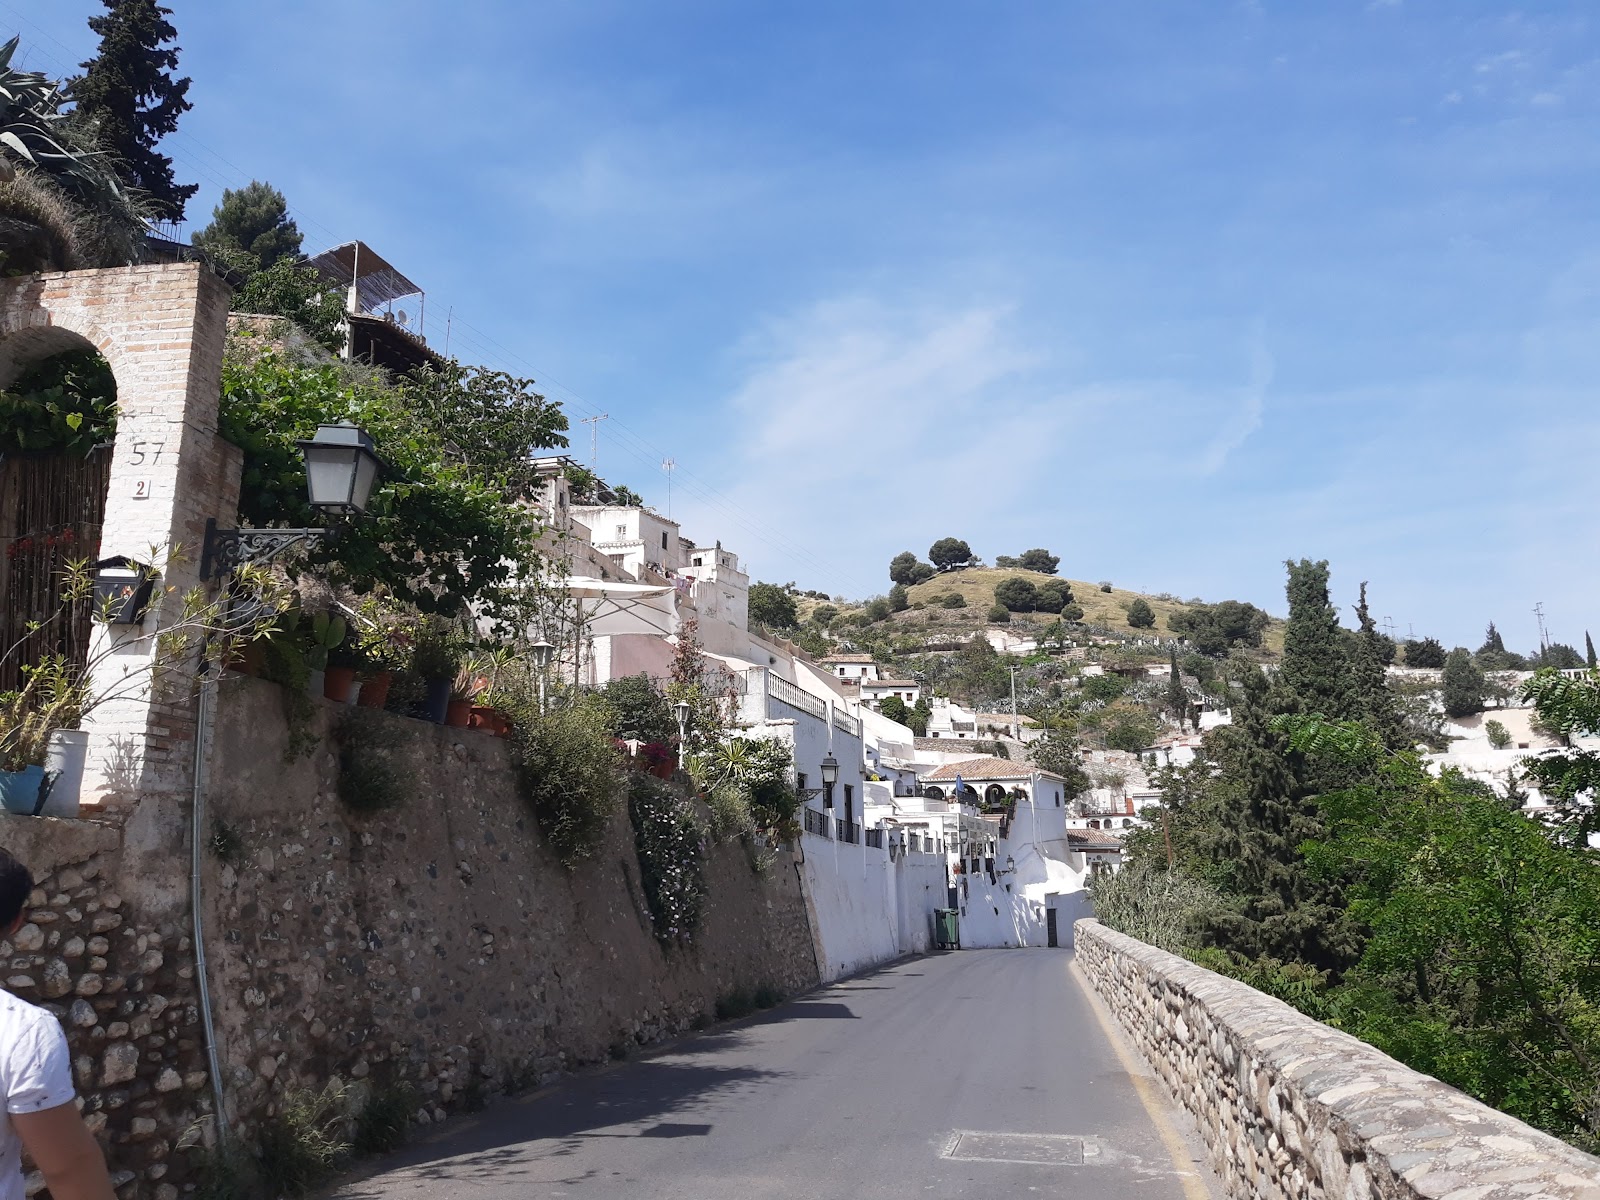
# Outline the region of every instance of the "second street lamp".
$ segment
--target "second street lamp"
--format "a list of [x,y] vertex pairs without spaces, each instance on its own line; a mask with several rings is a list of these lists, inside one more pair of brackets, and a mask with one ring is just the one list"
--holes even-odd
[[554,648],[548,641],[542,639],[529,647],[538,673],[539,713],[544,716],[546,710],[546,674]]
[[833,789],[838,778],[839,764],[830,752],[821,762],[821,775],[824,786],[824,806],[830,810],[833,806]]
[[685,701],[680,700],[673,705],[678,725],[678,767],[680,771],[684,768],[685,756],[685,744],[687,732],[687,722],[690,711],[690,705]]

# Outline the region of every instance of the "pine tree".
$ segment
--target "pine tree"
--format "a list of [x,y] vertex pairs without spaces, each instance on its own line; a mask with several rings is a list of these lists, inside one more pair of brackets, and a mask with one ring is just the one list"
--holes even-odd
[[1356,719],[1363,715],[1353,687],[1345,636],[1328,595],[1329,570],[1327,561],[1302,560],[1288,563],[1287,595],[1289,606],[1283,661],[1277,679],[1279,690],[1295,701],[1284,710],[1319,714],[1330,719]]
[[1586,654],[1586,662],[1588,667],[1592,669],[1598,665],[1595,647],[1591,637],[1588,631],[1585,632]]
[[281,259],[299,255],[303,235],[288,213],[285,197],[268,183],[253,180],[246,188],[227,189],[213,212],[212,222],[192,238],[194,244],[223,263],[248,275],[268,270]]
[[1502,637],[1492,620],[1487,626],[1484,643],[1477,652],[1480,655],[1487,653],[1503,654],[1505,649]]
[[86,73],[70,82],[78,118],[92,124],[95,138],[115,162],[121,178],[148,196],[156,217],[174,221],[183,219],[186,203],[198,189],[198,184],[178,184],[173,179],[172,160],[155,149],[162,137],[174,131],[181,115],[192,107],[185,97],[191,80],[173,78],[180,48],[171,44],[177,32],[166,19],[172,11],[153,0],[103,0],[107,14],[89,19],[89,28],[101,38],[97,57],[80,64]]
[[1378,631],[1367,604],[1367,583],[1362,581],[1356,613],[1359,623],[1350,657],[1351,684],[1355,694],[1358,716],[1370,726],[1392,750],[1404,748],[1409,741],[1396,697],[1387,680],[1384,638]]

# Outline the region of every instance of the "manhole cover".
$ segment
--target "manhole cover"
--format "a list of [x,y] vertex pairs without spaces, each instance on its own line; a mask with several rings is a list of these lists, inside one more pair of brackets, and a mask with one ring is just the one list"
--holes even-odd
[[954,1136],[945,1156],[955,1160],[1066,1166],[1082,1166],[1085,1160],[1084,1138],[1075,1136],[977,1132],[961,1131]]

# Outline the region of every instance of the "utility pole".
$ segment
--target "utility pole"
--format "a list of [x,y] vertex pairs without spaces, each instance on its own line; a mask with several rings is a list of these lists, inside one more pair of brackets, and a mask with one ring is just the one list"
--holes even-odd
[[1015,677],[1016,667],[1013,665],[1008,668],[1010,673],[1012,720],[1012,737],[1019,742],[1021,741],[1020,728],[1020,722],[1018,714]]
[[1548,649],[1548,638],[1544,618],[1542,601],[1535,604],[1533,609],[1538,622],[1541,653]]
[[666,508],[667,508],[666,516],[671,519],[672,510],[671,489],[671,478],[676,466],[675,459],[667,458],[662,462],[661,467],[666,476],[667,498]]
[[609,419],[608,412],[594,416],[580,419],[580,423],[591,425],[591,471],[597,465],[598,440],[598,427],[600,422]]

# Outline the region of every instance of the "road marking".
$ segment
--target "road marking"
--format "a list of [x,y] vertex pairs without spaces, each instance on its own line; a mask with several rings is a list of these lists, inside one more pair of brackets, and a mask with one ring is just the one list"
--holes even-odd
[[1150,1078],[1142,1072],[1125,1045],[1121,1031],[1113,1025],[1107,1009],[1089,984],[1074,957],[1068,968],[1076,984],[1085,996],[1110,1045],[1132,1083],[1142,1105],[1153,1123],[1183,1185],[1184,1192],[1188,1200],[1211,1200],[1210,1191],[1193,1167],[1187,1144],[1167,1117],[1165,1096],[1157,1093]]

